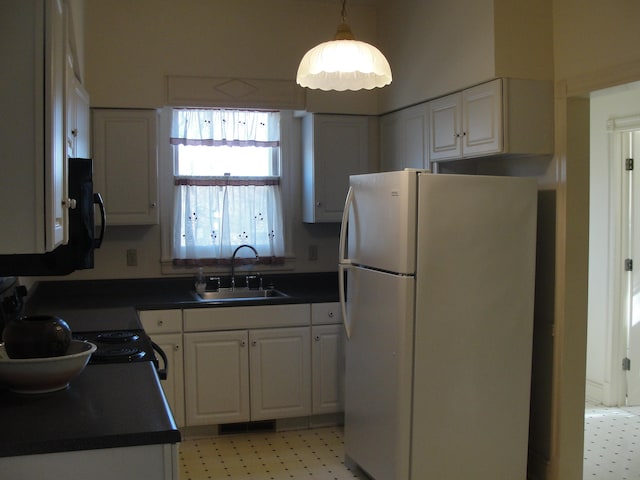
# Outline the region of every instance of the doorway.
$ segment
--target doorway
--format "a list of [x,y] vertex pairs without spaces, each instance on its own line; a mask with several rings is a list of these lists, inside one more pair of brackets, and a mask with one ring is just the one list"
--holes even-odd
[[[640,226],[634,235],[624,226],[629,224],[629,215],[640,215],[640,192],[629,197],[629,188],[634,182],[640,190],[640,155],[636,154],[635,183],[624,163],[626,158],[630,158],[632,153],[633,129],[640,130],[640,81],[625,85],[591,93],[590,103],[590,171],[589,283],[586,390],[587,401],[608,406],[622,406],[626,405],[627,375],[622,369],[622,360],[632,354],[627,351],[629,334],[638,335],[637,331],[640,327],[640,316],[633,331],[625,316],[633,312],[632,275],[624,270],[624,261],[631,257],[632,238],[640,239]],[[640,245],[636,249],[636,265],[637,289],[640,293]],[[632,210],[627,199],[634,197],[639,206]],[[636,373],[640,365],[640,356],[633,366]],[[635,312],[640,315],[640,296]],[[640,147],[640,137],[636,137],[636,149]],[[639,123],[634,127],[635,118]]]
[[[637,169],[640,165],[640,115],[627,120],[632,124],[627,127],[635,129],[618,133],[621,149],[622,159],[625,163],[625,174],[623,180],[623,205],[628,206],[623,218],[629,221],[623,221],[622,236],[627,256],[623,282],[623,335],[621,348],[626,348],[626,354],[622,360],[627,407],[640,406],[640,267],[640,221],[640,173]],[[636,268],[632,268],[635,259]],[[633,165],[636,158],[637,165]]]

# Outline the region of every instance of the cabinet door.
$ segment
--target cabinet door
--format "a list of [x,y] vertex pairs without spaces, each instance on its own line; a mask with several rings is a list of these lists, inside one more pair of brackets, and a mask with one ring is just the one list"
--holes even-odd
[[463,91],[462,95],[463,129],[463,141],[462,152],[464,157],[469,157],[502,152],[503,148],[502,83],[502,81],[498,79]]
[[319,414],[335,413],[343,411],[344,385],[344,336],[342,324],[312,326],[312,414]]
[[404,148],[402,169],[407,168],[415,168],[419,169],[428,168],[428,143],[429,131],[428,124],[429,120],[428,109],[428,104],[421,104],[405,109],[402,113],[402,131],[404,135]]
[[103,194],[108,223],[112,225],[142,225],[158,223],[157,193],[157,157],[156,134],[157,115],[155,110],[137,110],[93,109],[94,178],[95,190]]
[[65,133],[64,128],[65,69],[64,14],[62,0],[46,1],[46,11],[45,16],[49,17],[47,27],[50,27],[45,53],[45,63],[46,75],[49,75],[49,81],[45,81],[45,100],[51,107],[45,121],[45,159],[45,192],[49,191],[51,195],[45,207],[46,229],[46,251],[52,250],[57,246],[68,241],[68,204],[67,165],[64,146]]
[[[162,334],[150,335],[150,338],[166,353],[168,361],[167,379],[161,381],[161,385],[173,414],[176,424],[180,427],[185,426],[184,389],[183,348],[182,334],[177,333],[171,334]],[[159,359],[160,363],[163,361]]]
[[462,95],[458,93],[450,95],[429,102],[429,112],[430,134],[429,138],[430,146],[430,160],[435,161],[458,158],[461,156],[462,151],[461,147],[462,143],[460,138],[462,130],[461,112],[462,104]]
[[66,117],[66,146],[68,158],[90,158],[90,104],[89,95],[76,77],[73,68],[72,61],[68,55],[66,79],[67,84]]
[[311,223],[322,222],[340,222],[351,175],[368,172],[369,143],[368,132],[369,118],[365,116],[343,115],[324,115],[314,114],[306,116],[303,120],[303,221]]
[[226,332],[192,333],[184,335],[185,355],[185,388],[186,422],[187,426],[249,421],[249,369],[247,339],[248,335],[246,331],[224,331]]
[[311,378],[310,327],[291,328],[253,330],[249,332],[250,348],[251,406],[251,420],[259,420],[310,415]]
[[429,131],[428,124],[429,120],[428,109],[428,104],[423,103],[384,116],[380,122],[381,150],[381,171],[396,171],[408,168],[422,169],[428,167],[428,143]]

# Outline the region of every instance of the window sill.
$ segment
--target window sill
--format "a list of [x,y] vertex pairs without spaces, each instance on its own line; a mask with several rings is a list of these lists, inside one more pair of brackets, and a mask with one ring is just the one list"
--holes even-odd
[[[294,271],[295,267],[296,257],[292,256],[287,256],[284,265],[257,265],[259,266],[247,265],[237,266],[235,270],[238,274],[257,273],[284,272]],[[177,266],[173,265],[172,260],[161,260],[161,271],[162,275],[167,275],[176,276],[180,275],[191,276],[198,273],[198,267],[184,266]],[[230,266],[213,266],[204,268],[206,275],[214,274],[225,275],[230,274]]]

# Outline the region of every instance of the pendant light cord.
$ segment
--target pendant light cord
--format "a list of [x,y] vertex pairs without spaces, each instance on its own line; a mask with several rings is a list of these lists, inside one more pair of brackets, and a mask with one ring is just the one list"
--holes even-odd
[[342,22],[345,23],[346,23],[346,0],[342,0],[342,8],[341,12]]

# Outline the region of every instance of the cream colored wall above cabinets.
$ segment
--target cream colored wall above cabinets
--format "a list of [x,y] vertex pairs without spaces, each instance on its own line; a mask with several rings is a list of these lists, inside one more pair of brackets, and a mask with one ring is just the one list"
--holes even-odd
[[[166,105],[166,76],[217,77],[294,81],[300,59],[309,48],[332,38],[340,21],[340,6],[337,1],[295,0],[221,0],[211,1],[185,0],[178,2],[171,0],[111,0],[107,2],[86,2],[85,13],[87,90],[91,93],[93,107],[122,108],[158,108]],[[364,41],[376,43],[376,10],[374,2],[354,2],[348,5],[349,21],[355,36]],[[376,98],[366,98],[362,108],[362,96],[347,93],[331,103],[341,111],[331,113],[371,113],[377,108],[368,106]],[[349,112],[347,106],[349,97],[354,97],[354,111]],[[319,110],[324,104],[321,97],[313,109]]]
[[394,78],[391,85],[379,91],[379,112],[383,113],[444,95],[498,77],[538,79],[552,79],[552,35],[551,0],[463,0],[452,2],[445,0],[401,0],[391,1],[387,0],[380,3],[378,17],[379,46],[390,62]]

